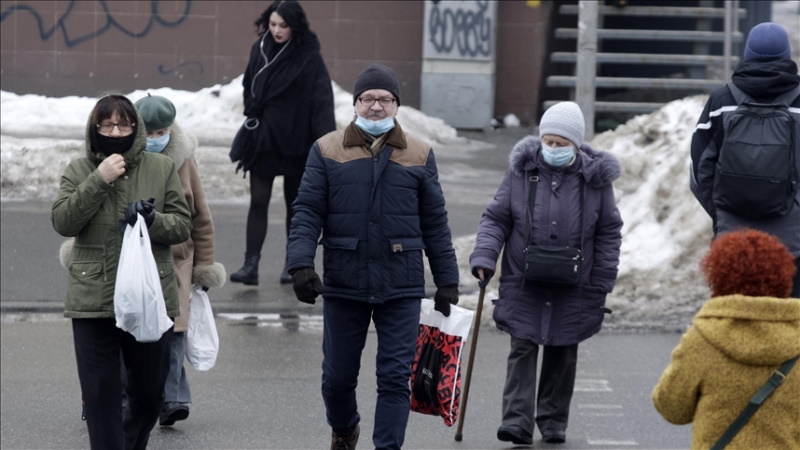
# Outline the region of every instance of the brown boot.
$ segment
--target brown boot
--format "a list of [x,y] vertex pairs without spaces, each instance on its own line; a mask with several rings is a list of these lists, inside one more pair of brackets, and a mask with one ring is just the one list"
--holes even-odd
[[331,450],[355,450],[359,438],[360,430],[360,426],[357,424],[353,430],[349,434],[343,435],[339,435],[334,432],[332,435]]

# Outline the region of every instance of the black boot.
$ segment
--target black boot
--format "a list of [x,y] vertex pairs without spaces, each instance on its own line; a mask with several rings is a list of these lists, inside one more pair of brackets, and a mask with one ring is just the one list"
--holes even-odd
[[230,275],[230,280],[233,282],[238,282],[243,283],[246,285],[258,285],[258,267],[261,256],[259,252],[246,252],[245,257],[245,262],[242,268]]
[[292,278],[290,274],[289,275],[287,267],[288,265],[286,260],[282,271],[280,275],[280,284],[291,284],[292,282]]

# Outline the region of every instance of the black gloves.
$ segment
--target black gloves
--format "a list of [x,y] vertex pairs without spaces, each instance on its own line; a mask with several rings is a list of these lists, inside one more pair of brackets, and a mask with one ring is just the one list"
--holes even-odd
[[125,222],[131,226],[135,225],[137,218],[137,214],[141,214],[148,228],[152,225],[155,217],[154,198],[151,198],[147,200],[141,200],[137,202],[130,202],[125,209]]
[[295,292],[297,299],[302,302],[310,304],[315,304],[315,300],[318,295],[322,293],[323,287],[320,278],[313,268],[309,267],[293,270],[292,275],[293,288]]
[[435,294],[434,299],[435,304],[434,309],[442,313],[446,317],[450,315],[450,305],[458,303],[458,285],[452,285],[450,286],[443,286],[438,288]]
[[[485,288],[489,283],[494,274],[494,271],[490,269],[478,267],[474,267],[472,270],[472,275],[479,280],[478,284],[480,288]],[[484,280],[480,282],[480,278],[477,272],[478,268],[483,270]]]

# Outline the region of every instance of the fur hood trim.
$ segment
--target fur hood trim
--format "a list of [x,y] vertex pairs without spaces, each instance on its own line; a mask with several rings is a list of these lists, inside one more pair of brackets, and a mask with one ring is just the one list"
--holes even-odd
[[192,283],[199,286],[206,286],[212,288],[222,287],[224,285],[227,278],[226,271],[224,265],[218,262],[215,262],[211,265],[196,265],[193,267],[192,278]]
[[[608,185],[618,178],[621,173],[621,167],[619,161],[610,153],[593,149],[587,144],[583,144],[578,152],[582,162],[580,172],[588,185],[598,188]],[[527,172],[541,166],[545,163],[539,159],[541,145],[540,138],[533,136],[527,136],[516,144],[509,156],[509,166],[518,177]]]
[[74,242],[74,238],[70,238],[65,241],[61,244],[59,251],[59,261],[62,266],[67,270],[69,265]]
[[161,153],[171,158],[175,164],[177,169],[181,168],[186,160],[193,156],[196,147],[198,142],[196,137],[193,134],[185,132],[177,123],[173,123],[170,127],[170,141]]

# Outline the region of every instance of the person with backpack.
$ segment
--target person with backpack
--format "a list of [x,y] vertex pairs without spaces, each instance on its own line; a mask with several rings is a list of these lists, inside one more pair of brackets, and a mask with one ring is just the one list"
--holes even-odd
[[777,236],[792,254],[798,269],[793,281],[791,297],[800,297],[800,192],[798,185],[800,170],[800,77],[796,63],[791,58],[791,46],[787,32],[782,26],[767,21],[754,27],[747,38],[742,61],[733,73],[731,82],[711,94],[699,119],[692,138],[690,189],[712,219],[714,236],[742,228],[751,228]]

